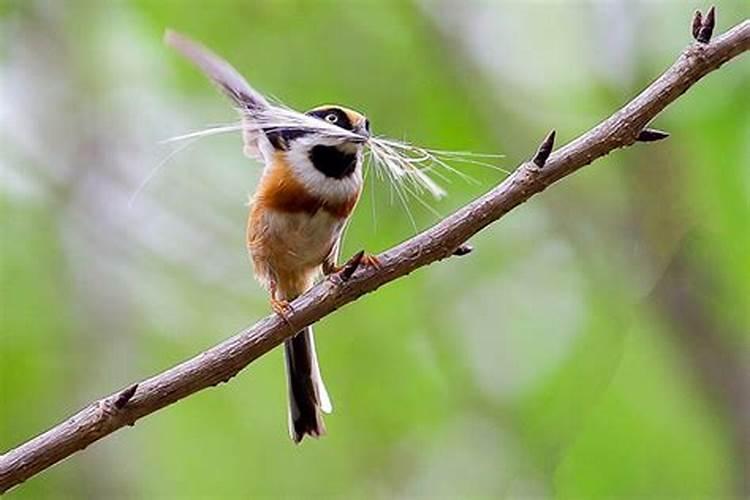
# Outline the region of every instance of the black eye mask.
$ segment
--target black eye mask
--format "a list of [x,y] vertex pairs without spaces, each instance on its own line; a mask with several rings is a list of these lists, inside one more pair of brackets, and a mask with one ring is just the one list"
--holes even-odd
[[314,110],[306,113],[308,116],[312,116],[327,121],[327,115],[333,115],[337,117],[336,122],[328,122],[349,131],[353,131],[354,127],[348,115],[342,110],[338,108],[333,107],[331,108],[326,108]]
[[[263,129],[266,135],[273,146],[277,150],[288,151],[290,142],[298,138],[311,134],[312,132],[308,130],[290,128],[288,129],[273,129],[275,130]],[[338,119],[334,122],[328,122],[346,130],[353,131],[354,127],[348,115],[342,110],[338,108],[332,107],[330,108],[324,108],[311,111],[304,114],[326,121],[329,121],[325,118],[329,115],[335,115]],[[368,122],[368,131],[369,129],[369,120]]]

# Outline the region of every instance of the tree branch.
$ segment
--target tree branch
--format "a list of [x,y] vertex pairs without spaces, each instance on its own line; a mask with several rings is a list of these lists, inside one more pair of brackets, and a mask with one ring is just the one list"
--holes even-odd
[[469,238],[550,185],[616,149],[629,146],[640,140],[655,140],[654,131],[642,132],[649,122],[699,80],[726,62],[750,49],[750,21],[746,20],[718,38],[710,41],[714,20],[712,11],[709,23],[701,19],[693,29],[699,41],[687,47],[671,67],[638,96],[596,127],[552,154],[553,133],[543,142],[533,160],[523,163],[497,187],[420,234],[380,255],[380,268],[360,267],[355,259],[348,268],[348,279],[326,280],[293,302],[287,322],[276,316],[271,316],[197,356],[146,380],[94,402],[52,429],[0,456],[0,494],[111,433],[200,390],[226,382],[253,361],[280,344],[303,326],[314,323],[337,309],[378,288],[417,269],[455,254],[465,254],[468,247],[463,245]]

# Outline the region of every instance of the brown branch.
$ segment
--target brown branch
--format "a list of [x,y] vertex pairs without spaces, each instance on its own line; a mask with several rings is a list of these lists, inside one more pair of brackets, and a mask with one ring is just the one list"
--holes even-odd
[[290,323],[299,327],[314,323],[337,309],[378,288],[419,268],[453,255],[472,236],[551,184],[615,150],[635,143],[644,128],[668,105],[674,101],[700,79],[726,62],[750,49],[750,21],[746,20],[718,38],[689,45],[673,65],[637,97],[596,127],[549,156],[544,143],[535,157],[543,166],[531,161],[523,163],[497,187],[417,236],[379,255],[380,268],[353,266],[352,275],[345,280],[326,280],[295,301],[286,321],[276,316],[267,317],[244,331],[208,350],[162,373],[93,403],[47,432],[0,456],[0,494],[113,432],[200,390],[226,382],[254,360],[277,346],[294,333]]

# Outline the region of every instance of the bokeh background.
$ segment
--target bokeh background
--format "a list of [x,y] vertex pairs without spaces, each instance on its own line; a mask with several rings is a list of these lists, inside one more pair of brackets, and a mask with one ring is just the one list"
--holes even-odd
[[[426,268],[344,308],[317,325],[319,355],[334,404],[326,438],[294,447],[287,436],[286,392],[281,353],[274,350],[226,385],[197,394],[106,439],[12,491],[8,498],[242,498],[252,497],[433,498],[734,498],[749,494],[750,410],[748,383],[750,332],[750,65],[746,57],[712,74],[660,116],[654,125],[673,134],[669,140],[612,154],[535,198],[472,240],[475,253]],[[159,140],[236,118],[228,105],[194,68],[162,45],[165,26],[185,32],[223,54],[258,88],[301,110],[333,101],[367,112],[376,132],[441,149],[504,153],[497,165],[508,170],[530,155],[550,128],[558,129],[558,143],[565,143],[597,123],[654,79],[689,42],[692,11],[709,5],[690,1],[477,1],[3,0],[0,8],[0,451],[21,443],[102,395],[178,363],[268,314],[266,295],[253,280],[244,247],[245,205],[261,169],[242,156],[238,135],[205,139],[172,157],[131,204],[138,186],[171,150]],[[416,233],[414,226],[386,184],[370,183],[345,240],[344,253],[384,250]],[[432,205],[444,215],[497,184],[503,173],[468,165],[459,167],[479,181],[474,184],[453,178],[448,198]],[[718,32],[748,17],[748,2],[718,0]],[[411,202],[417,229],[435,223],[436,216]]]

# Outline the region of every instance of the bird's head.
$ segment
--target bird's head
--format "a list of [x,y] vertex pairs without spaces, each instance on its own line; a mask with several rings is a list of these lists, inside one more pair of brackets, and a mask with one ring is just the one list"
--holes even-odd
[[[336,179],[345,179],[358,172],[361,166],[364,146],[370,136],[370,124],[368,119],[360,113],[350,109],[334,105],[324,105],[309,110],[304,114],[325,123],[325,129],[318,130],[312,127],[305,127],[266,131],[267,136],[275,149],[285,151],[288,158],[298,164],[308,164],[327,178]],[[336,134],[335,128],[343,129],[346,133]]]

